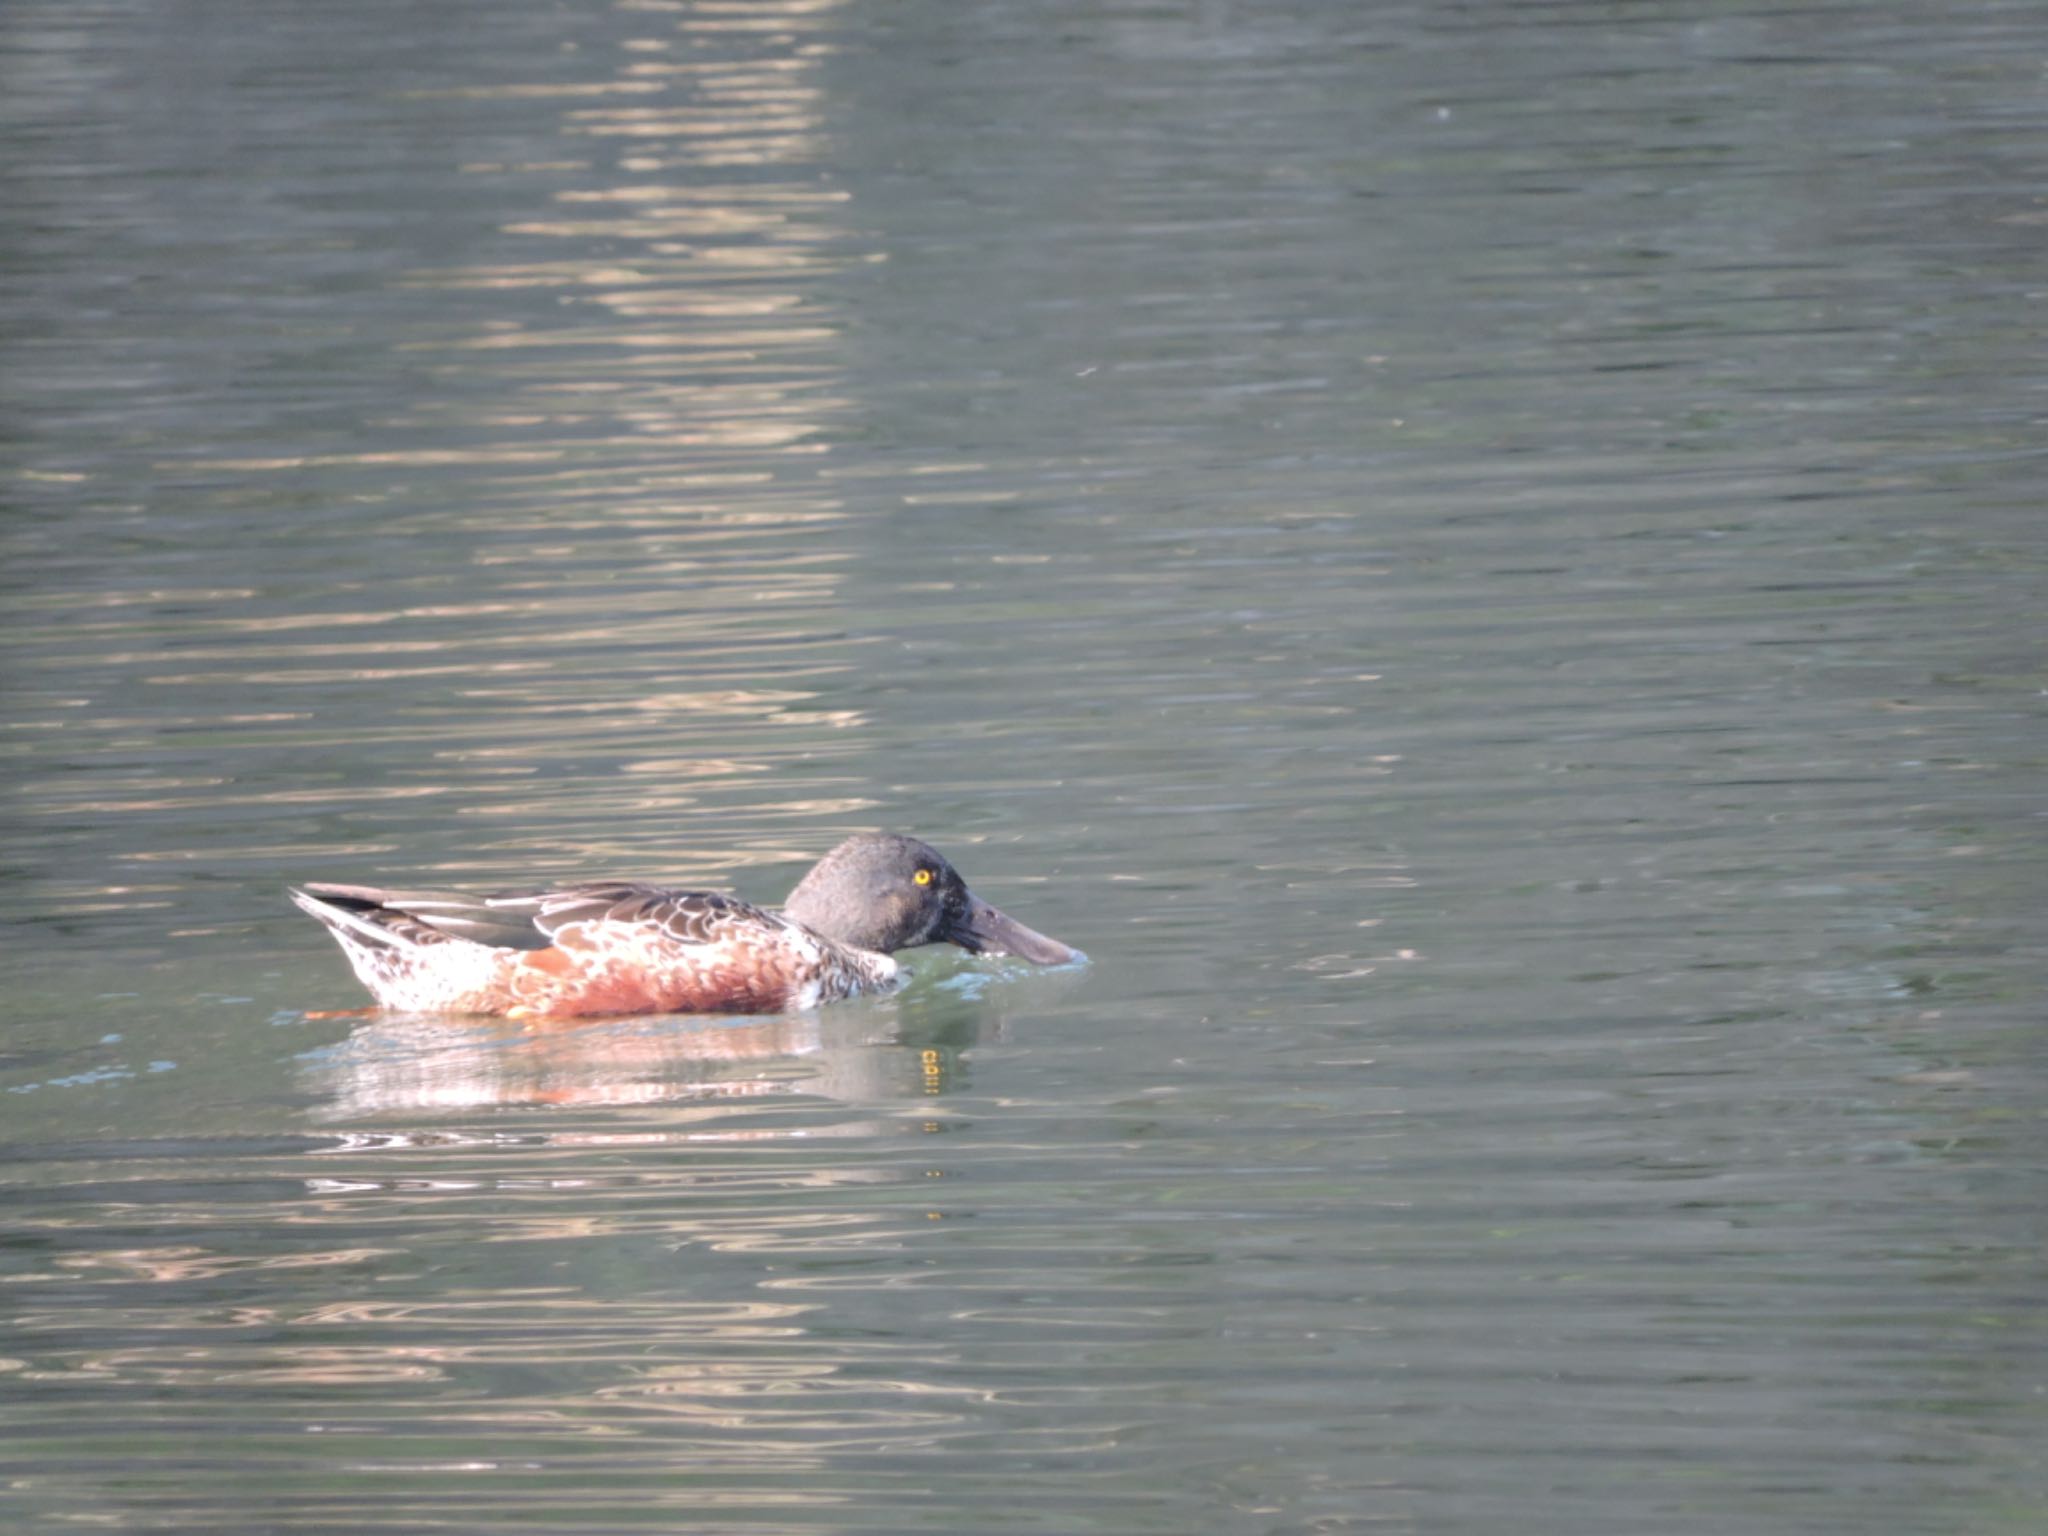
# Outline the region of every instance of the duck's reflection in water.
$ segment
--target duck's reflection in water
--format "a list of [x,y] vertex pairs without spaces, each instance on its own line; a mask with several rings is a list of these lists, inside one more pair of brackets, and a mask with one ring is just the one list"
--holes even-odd
[[743,1018],[673,1016],[552,1022],[382,1013],[362,1019],[343,1040],[304,1057],[306,1076],[326,1119],[351,1121],[418,1111],[459,1113],[484,1108],[622,1106],[780,1096],[823,1098],[850,1104],[895,1105],[942,1095],[961,1084],[962,1054],[978,1040],[1003,1035],[1005,1011],[980,977],[965,973],[937,985],[797,1014]]

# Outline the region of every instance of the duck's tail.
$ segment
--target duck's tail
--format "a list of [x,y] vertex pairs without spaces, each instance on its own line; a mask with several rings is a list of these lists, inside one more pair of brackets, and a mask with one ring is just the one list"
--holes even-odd
[[339,943],[360,980],[385,1007],[418,1010],[489,1011],[486,1001],[510,946],[492,941],[483,930],[489,925],[465,921],[461,913],[475,905],[466,898],[340,885],[310,883],[288,889],[292,902],[323,925]]

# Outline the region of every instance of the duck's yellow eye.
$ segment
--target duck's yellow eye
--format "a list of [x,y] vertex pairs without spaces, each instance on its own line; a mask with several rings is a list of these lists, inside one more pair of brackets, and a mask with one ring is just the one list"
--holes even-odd
[[921,868],[916,870],[913,877],[915,884],[921,887],[930,885],[934,877],[933,871],[927,868]]

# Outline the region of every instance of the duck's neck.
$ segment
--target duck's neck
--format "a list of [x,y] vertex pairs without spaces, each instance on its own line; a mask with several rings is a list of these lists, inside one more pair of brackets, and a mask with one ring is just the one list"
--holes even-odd
[[784,904],[784,914],[808,929],[844,947],[876,954],[886,954],[890,947],[887,936],[867,913],[846,898],[844,890],[818,877],[824,866],[820,865],[802,881]]

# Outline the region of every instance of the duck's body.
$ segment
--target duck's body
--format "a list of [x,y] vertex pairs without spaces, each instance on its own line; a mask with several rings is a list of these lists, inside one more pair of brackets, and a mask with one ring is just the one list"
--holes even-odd
[[871,834],[848,840],[813,868],[779,913],[720,894],[622,882],[602,882],[478,898],[443,892],[407,892],[314,883],[291,892],[295,903],[329,928],[378,1003],[406,1011],[557,1017],[646,1013],[761,1013],[785,1011],[896,987],[902,974],[892,951],[938,940],[1052,964],[1072,959],[1075,952],[978,901],[943,857],[915,839]]
[[405,1011],[560,1017],[645,1013],[772,1013],[894,987],[901,969],[892,957],[834,943],[783,916],[720,894],[607,882],[477,899],[452,894],[313,884],[292,893],[297,905],[330,927],[362,981],[383,1007]]

